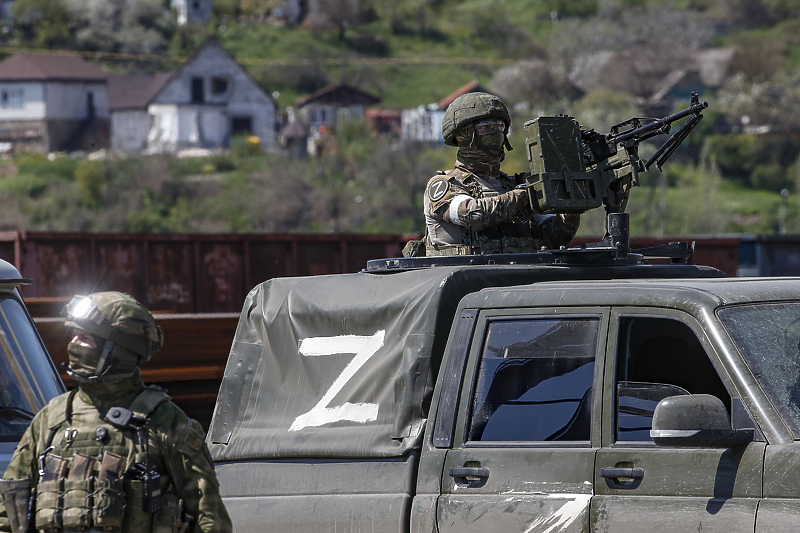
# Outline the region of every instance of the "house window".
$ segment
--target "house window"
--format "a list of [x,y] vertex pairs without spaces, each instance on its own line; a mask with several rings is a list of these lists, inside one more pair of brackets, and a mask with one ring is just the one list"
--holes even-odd
[[248,135],[252,133],[252,117],[232,117],[232,133],[235,135]]
[[204,95],[204,89],[203,78],[197,77],[191,79],[191,102],[194,104],[201,104],[205,102]]
[[228,90],[229,82],[228,78],[222,77],[211,77],[211,94],[214,96],[220,96],[225,94]]
[[0,91],[0,107],[5,108],[22,108],[24,103],[23,94],[23,89],[8,89]]

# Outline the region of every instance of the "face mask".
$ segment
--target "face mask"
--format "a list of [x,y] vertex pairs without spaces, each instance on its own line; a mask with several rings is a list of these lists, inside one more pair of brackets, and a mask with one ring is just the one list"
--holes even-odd
[[69,367],[72,372],[88,377],[94,375],[97,369],[98,364],[103,351],[103,346],[94,347],[82,346],[71,342],[67,347],[69,359]]
[[460,159],[464,158],[482,163],[493,164],[503,161],[505,155],[504,150],[505,134],[500,131],[494,131],[487,134],[477,136],[477,141],[474,146],[470,146],[460,147],[458,153]]

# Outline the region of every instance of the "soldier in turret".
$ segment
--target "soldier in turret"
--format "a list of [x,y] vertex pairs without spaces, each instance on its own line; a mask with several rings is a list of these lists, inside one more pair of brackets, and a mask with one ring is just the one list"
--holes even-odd
[[459,148],[454,169],[441,172],[428,182],[424,200],[424,209],[427,231],[425,239],[426,255],[456,255],[534,252],[542,248],[555,248],[568,244],[576,234],[580,221],[579,215],[539,215],[532,211],[526,191],[518,187],[515,178],[500,171],[500,164],[505,156],[505,149],[512,150],[507,135],[512,121],[508,110],[500,99],[487,93],[469,93],[459,97],[448,106],[443,121],[443,135],[445,144]]
[[73,329],[74,337],[68,346],[69,361],[68,374],[77,381],[79,387],[52,400],[35,417],[20,442],[0,484],[4,508],[0,508],[0,531],[26,533],[32,530],[55,533],[92,532],[146,533],[231,532],[231,522],[220,496],[219,486],[200,424],[183,413],[160,387],[145,387],[138,368],[163,344],[163,334],[148,310],[130,296],[116,292],[103,292],[74,298],[66,307],[66,326]]

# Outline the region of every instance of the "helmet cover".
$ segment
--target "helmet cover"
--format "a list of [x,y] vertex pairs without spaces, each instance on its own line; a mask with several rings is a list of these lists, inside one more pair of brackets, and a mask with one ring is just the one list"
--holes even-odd
[[98,341],[96,349],[71,343],[68,347],[70,362],[68,373],[79,382],[119,380],[131,376],[142,363],[150,359],[153,353],[163,345],[163,332],[155,323],[152,314],[131,296],[118,292],[101,292],[85,296],[76,296],[65,308],[64,313],[67,318],[65,325],[91,335]]
[[442,130],[445,144],[452,146],[458,146],[455,132],[471,123],[492,118],[503,120],[506,124],[506,130],[510,129],[511,121],[510,113],[501,99],[491,94],[480,92],[475,92],[462,95],[455,99],[447,108],[443,117]]

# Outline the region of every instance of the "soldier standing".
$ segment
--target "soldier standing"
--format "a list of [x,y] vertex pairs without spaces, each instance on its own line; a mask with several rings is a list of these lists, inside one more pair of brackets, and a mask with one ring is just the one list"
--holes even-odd
[[212,460],[206,446],[202,427],[172,403],[163,388],[144,386],[138,369],[163,343],[163,335],[150,312],[130,296],[116,292],[100,292],[86,297],[77,295],[66,307],[66,326],[72,328],[75,336],[68,345],[69,363],[68,371],[79,387],[50,401],[35,417],[20,442],[0,484],[5,510],[0,508],[0,530],[22,533],[32,530],[60,533],[83,532],[138,533],[231,532],[232,525],[221,498]]
[[458,147],[457,160],[454,169],[441,172],[428,182],[424,200],[427,235],[425,239],[426,256],[536,252],[543,247],[554,248],[568,244],[576,234],[580,221],[579,215],[539,215],[532,212],[526,190],[517,187],[516,179],[500,171],[500,164],[505,156],[505,149],[512,149],[507,136],[511,121],[507,108],[499,98],[486,93],[468,93],[457,98],[448,106],[443,121],[443,135],[445,144]]

